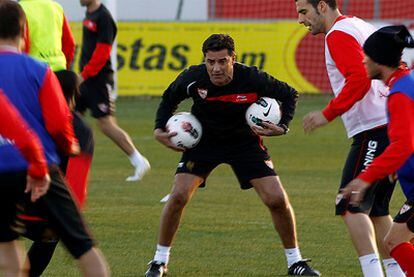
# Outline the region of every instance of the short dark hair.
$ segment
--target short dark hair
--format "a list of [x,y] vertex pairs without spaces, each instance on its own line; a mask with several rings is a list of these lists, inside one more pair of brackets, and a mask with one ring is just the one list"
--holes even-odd
[[79,96],[79,85],[78,76],[75,72],[68,70],[63,70],[55,72],[57,79],[58,79],[65,97],[67,104],[71,102],[73,98]]
[[[336,9],[338,7],[337,4],[336,0],[305,0],[309,3],[316,9],[318,4],[322,1],[326,3],[331,9]],[[296,3],[299,0],[295,0]]]
[[233,38],[226,34],[213,34],[207,38],[204,42],[202,47],[202,51],[204,55],[205,56],[208,51],[220,51],[224,49],[228,50],[229,55],[232,55],[235,51],[235,47]]
[[0,0],[0,39],[14,39],[21,36],[23,33],[26,20],[25,14],[23,10],[20,5],[16,2],[9,0]]

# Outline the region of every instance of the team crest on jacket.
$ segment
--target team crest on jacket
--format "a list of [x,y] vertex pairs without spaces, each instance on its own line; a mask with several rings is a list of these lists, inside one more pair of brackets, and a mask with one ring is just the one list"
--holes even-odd
[[109,110],[109,108],[107,104],[103,103],[99,103],[98,106],[98,107],[100,110],[101,111],[104,113],[107,113]]
[[83,21],[83,26],[84,26],[89,30],[93,32],[97,32],[97,24],[91,20],[87,19]]
[[208,91],[207,89],[198,88],[197,91],[199,95],[202,99],[205,99],[207,97]]

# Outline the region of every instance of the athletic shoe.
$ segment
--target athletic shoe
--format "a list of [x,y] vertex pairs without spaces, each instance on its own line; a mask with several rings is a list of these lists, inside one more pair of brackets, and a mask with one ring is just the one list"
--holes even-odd
[[149,265],[149,267],[145,274],[145,277],[161,277],[167,275],[167,267],[164,263],[156,261],[150,261],[148,265]]
[[311,267],[306,263],[312,261],[309,259],[304,259],[302,260],[297,262],[291,265],[288,270],[288,275],[303,276],[321,276],[320,272],[311,268]]
[[127,181],[138,181],[142,179],[146,172],[147,173],[150,169],[151,167],[149,162],[143,155],[135,167],[135,171],[133,176],[129,176],[126,180]]

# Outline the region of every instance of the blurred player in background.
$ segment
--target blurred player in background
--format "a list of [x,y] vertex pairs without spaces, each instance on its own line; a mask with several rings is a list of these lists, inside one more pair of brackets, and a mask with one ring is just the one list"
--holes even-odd
[[[27,183],[26,177],[28,166],[27,162],[21,155],[11,141],[6,141],[0,145],[0,187],[10,187],[15,196],[9,197],[2,194],[0,203],[5,206],[4,210],[10,211],[10,215],[17,214],[17,208],[24,209],[25,205],[32,206],[51,223],[53,229],[60,238],[74,258],[78,259],[80,269],[85,276],[108,276],[108,269],[104,259],[99,250],[95,246],[90,234],[58,168],[59,161],[58,150],[65,155],[79,154],[79,145],[73,135],[73,129],[71,123],[71,115],[56,77],[48,66],[18,52],[19,51],[24,33],[26,18],[20,5],[10,0],[0,0],[0,77],[0,87],[11,102],[38,136],[42,144],[49,168],[51,181],[49,191],[34,203],[25,198],[20,199],[20,195]],[[9,222],[3,222],[0,231],[0,241],[12,243],[25,230],[24,226],[17,224],[13,227],[10,221],[14,217],[8,217]],[[17,206],[15,200],[19,200],[19,205]]]
[[127,177],[127,181],[136,181],[141,179],[146,172],[150,169],[150,165],[147,159],[137,150],[128,134],[118,126],[114,114],[114,101],[111,96],[111,92],[114,86],[113,73],[110,56],[112,47],[117,31],[116,25],[108,9],[98,0],[80,0],[81,5],[87,7],[86,16],[83,22],[83,29],[82,48],[80,62],[80,73],[82,80],[80,91],[80,97],[77,98],[76,109],[82,113],[88,108],[90,109],[93,117],[97,119],[98,125],[102,132],[116,143],[128,156],[132,165],[136,168],[133,176]]
[[91,128],[74,109],[75,105],[76,105],[75,100],[79,93],[79,79],[77,74],[72,71],[66,70],[56,72],[56,75],[62,88],[65,98],[72,112],[73,119],[72,121],[74,128],[75,135],[79,142],[80,146],[80,154],[75,156],[70,156],[62,157],[61,168],[64,173],[66,178],[72,189],[81,208],[83,208],[86,200],[87,190],[87,185],[88,177],[92,162],[94,149],[94,141],[93,132]]
[[[297,91],[288,85],[257,69],[236,62],[234,41],[230,36],[222,34],[214,34],[205,40],[202,49],[205,63],[191,67],[180,74],[164,93],[157,112],[154,135],[159,142],[176,151],[185,150],[174,145],[170,140],[174,133],[169,133],[164,126],[181,101],[191,97],[193,101],[192,112],[201,122],[203,129],[203,135],[197,147],[185,151],[177,167],[173,189],[162,213],[157,247],[155,255],[146,273],[147,277],[163,276],[166,272],[172,243],[179,226],[183,211],[198,187],[203,186],[208,176],[218,164],[226,163],[231,166],[238,179],[242,189],[254,188],[261,199],[270,211],[274,226],[280,237],[285,250],[289,275],[320,276],[319,272],[310,267],[307,260],[302,258],[297,239],[294,213],[286,193],[279,178],[273,168],[273,164],[260,136],[279,136],[287,133],[289,124],[295,112],[298,95]],[[264,124],[262,128],[250,129],[245,118],[246,109],[262,96],[274,98],[281,103],[282,117],[278,125]]]
[[[82,209],[86,200],[88,177],[92,161],[94,146],[93,131],[76,112],[72,112],[73,118],[72,123],[73,123],[75,135],[79,142],[80,146],[80,154],[75,156],[61,156],[61,160],[60,167],[70,188],[73,193],[74,199],[78,204],[78,206]],[[38,216],[32,217],[31,227],[26,229],[26,236],[34,241],[28,253],[28,258],[30,265],[29,277],[35,277],[40,276],[44,271],[50,262],[59,240],[58,236],[52,239],[42,239],[42,235],[37,235],[46,233],[51,227],[46,220]],[[78,75],[72,71],[62,70],[55,73],[58,79],[69,107],[73,110],[75,103],[75,96],[79,94],[79,86]],[[26,226],[30,219],[29,215],[33,212],[31,210],[22,215],[26,217]]]
[[[339,11],[335,0],[295,0],[297,11],[299,15],[298,21],[309,29],[312,35],[325,33],[325,58],[327,71],[335,97],[322,111],[311,112],[304,117],[303,124],[305,132],[310,132],[328,123],[337,117],[341,116],[349,138],[353,138],[353,142],[344,168],[340,188],[345,186],[362,171],[366,169],[375,157],[379,156],[390,143],[387,136],[386,89],[380,81],[371,81],[368,77],[362,62],[364,57],[362,49],[362,45],[369,35],[376,30],[373,26],[355,17],[342,15]],[[389,203],[395,184],[386,177],[372,186],[360,206],[356,207],[348,205],[348,201],[339,193],[336,200],[336,215],[342,215],[358,255],[364,277],[383,276],[383,272],[377,251],[376,238],[387,276],[404,276],[397,263],[390,256],[383,243],[383,239],[391,226],[392,220],[389,214]]]
[[73,60],[75,52],[75,41],[61,5],[52,0],[20,0],[19,2],[25,12],[27,20],[26,30],[23,51],[39,60],[46,62],[54,72],[69,68]]
[[[31,201],[35,201],[40,197],[47,193],[50,183],[50,179],[48,172],[47,164],[40,141],[36,134],[31,130],[19,113],[8,100],[0,89],[0,147],[13,140],[13,142],[28,163],[26,188],[20,188],[1,185],[0,201],[1,205],[0,230],[1,234],[13,222],[15,215],[15,207],[17,200],[17,195],[21,196],[24,193],[31,193]],[[20,276],[23,269],[19,255],[20,249],[15,239],[11,241],[0,241],[0,271],[6,276]]]
[[382,80],[390,89],[387,103],[389,118],[389,125],[388,132],[390,140],[390,144],[379,157],[375,158],[367,170],[359,174],[343,191],[345,197],[349,198],[352,205],[358,206],[366,192],[375,181],[388,175],[396,172],[403,191],[407,199],[395,218],[391,228],[385,239],[386,245],[391,254],[398,262],[408,277],[414,276],[414,231],[414,73],[405,66],[400,66],[403,49],[407,47],[414,48],[414,40],[404,25],[383,27],[371,35],[366,41],[363,48],[366,55],[364,62],[370,78]]

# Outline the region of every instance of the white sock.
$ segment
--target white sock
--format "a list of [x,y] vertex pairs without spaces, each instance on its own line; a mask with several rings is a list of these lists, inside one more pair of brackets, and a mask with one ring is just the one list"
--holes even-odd
[[165,246],[164,246],[157,244],[157,247],[156,252],[154,256],[154,261],[158,261],[166,264],[167,265],[169,261],[169,259],[171,247]]
[[403,272],[396,260],[392,258],[388,258],[390,259],[383,259],[383,264],[386,272],[386,276],[389,277],[404,277],[406,276]]
[[302,258],[300,251],[298,247],[294,248],[291,248],[285,249],[285,254],[287,261],[288,268],[293,264],[303,259]]
[[373,253],[374,254],[363,255],[365,256],[360,256],[359,259],[362,270],[364,277],[384,277],[380,261],[379,262],[379,257],[377,254]]
[[140,162],[141,161],[143,157],[137,149],[135,149],[133,153],[129,156],[129,159],[132,165],[135,167],[139,166]]

